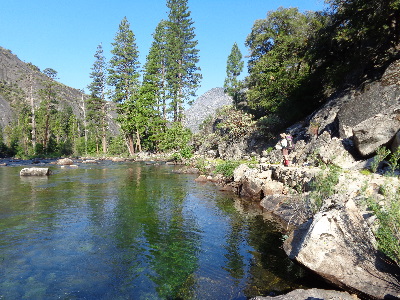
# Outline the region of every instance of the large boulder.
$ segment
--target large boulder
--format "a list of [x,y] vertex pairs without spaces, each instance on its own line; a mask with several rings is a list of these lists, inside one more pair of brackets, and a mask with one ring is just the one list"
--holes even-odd
[[73,160],[69,158],[63,158],[61,160],[60,158],[57,162],[57,165],[73,165]]
[[233,173],[234,181],[236,182],[240,182],[242,179],[246,171],[248,171],[250,169],[247,164],[242,164],[235,168],[235,169]]
[[310,189],[310,185],[312,181],[315,177],[321,170],[320,168],[313,168],[291,167],[286,167],[282,165],[269,165],[261,164],[261,170],[266,170],[270,169],[272,172],[272,180],[280,182],[286,186],[303,191],[307,191]]
[[348,294],[350,293],[331,290],[313,289],[309,289],[305,290],[303,289],[299,289],[288,293],[284,295],[277,296],[273,296],[261,297],[260,296],[250,299],[253,300],[300,300],[311,299],[309,300],[315,299],[315,300],[319,299],[342,300],[355,300],[359,298],[354,295]]
[[314,151],[314,155],[325,164],[333,164],[342,168],[346,169],[350,168],[354,165],[356,161],[347,149],[350,148],[349,145],[350,141],[346,139],[340,139],[335,137],[331,138],[330,134],[325,130],[311,145],[313,145],[309,149],[309,155],[313,155],[311,151]]
[[312,115],[310,117],[308,121],[308,130],[307,135],[310,137],[315,137],[320,135],[326,131],[331,135],[343,139],[347,139],[353,137],[353,128],[359,124],[381,113],[385,110],[394,105],[398,105],[400,94],[400,87],[398,79],[400,75],[400,59],[390,65],[385,71],[380,79],[370,82],[364,82],[361,86],[356,89],[342,91],[331,95],[326,104]]
[[250,168],[246,165],[241,165],[235,170],[234,175],[234,181],[240,182],[240,190],[239,192],[240,196],[261,200],[263,195],[263,191],[264,179],[259,178],[259,170],[254,168]]
[[333,284],[343,289],[355,292],[370,298],[379,299],[400,297],[399,283],[395,277],[390,274],[390,268],[380,256],[376,250],[374,236],[353,201],[349,200],[342,208],[334,206],[334,208],[324,212],[317,213],[314,218],[302,225],[290,235],[284,244],[284,249],[288,256],[302,265],[312,270]]
[[395,136],[391,146],[391,150],[393,153],[397,151],[399,149],[400,145],[400,131],[398,131]]
[[389,107],[397,103],[400,96],[400,86],[398,80],[400,73],[400,60],[397,60],[388,67],[380,79],[369,83],[366,83],[357,90],[351,92],[346,95],[347,100],[341,107],[337,114],[340,137],[345,138],[351,136],[353,128],[362,122],[373,117]]
[[271,213],[275,216],[279,218],[282,223],[286,225],[286,227],[291,226],[297,227],[306,221],[310,217],[305,205],[303,195],[290,195],[274,194],[272,195],[268,195],[261,200],[260,205],[262,207],[267,211]]
[[51,170],[48,168],[37,168],[33,167],[31,168],[23,168],[20,172],[20,176],[47,176],[51,174]]
[[355,144],[361,155],[366,156],[374,153],[379,147],[388,143],[393,139],[400,128],[400,105],[396,104],[385,110],[381,113],[363,121],[353,128],[353,132]]

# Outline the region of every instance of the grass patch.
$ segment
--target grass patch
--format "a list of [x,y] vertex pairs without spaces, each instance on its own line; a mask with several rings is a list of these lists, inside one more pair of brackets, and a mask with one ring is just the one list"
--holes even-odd
[[309,202],[309,206],[312,212],[315,213],[319,211],[323,204],[324,200],[336,193],[335,187],[339,182],[339,177],[341,170],[338,166],[331,165],[327,168],[323,168],[323,170],[319,173],[311,184],[311,191],[310,196],[308,200]]
[[215,173],[221,174],[226,177],[228,178],[232,178],[233,176],[234,170],[241,164],[240,161],[236,161],[228,160],[226,161],[222,161],[222,162],[217,164],[215,168]]
[[385,254],[399,265],[400,265],[400,195],[399,197],[400,189],[393,193],[393,192],[388,191],[387,187],[383,187],[379,190],[385,197],[385,205],[381,206],[376,200],[370,197],[366,199],[368,207],[369,207],[377,218],[378,226],[375,233],[378,243],[378,249]]

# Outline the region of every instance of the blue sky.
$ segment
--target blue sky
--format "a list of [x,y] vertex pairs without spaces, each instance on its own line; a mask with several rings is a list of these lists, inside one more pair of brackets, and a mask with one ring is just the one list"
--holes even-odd
[[[143,65],[152,41],[152,34],[160,20],[167,18],[166,0],[0,0],[0,46],[9,49],[23,61],[32,63],[41,69],[52,68],[58,72],[59,81],[66,85],[87,91],[87,86],[91,81],[89,75],[95,59],[94,55],[98,44],[102,43],[106,60],[110,58],[111,44],[122,18],[126,16],[136,37],[136,41],[140,54],[140,60]],[[188,4],[194,24],[200,57],[199,65],[202,69],[203,79],[197,94],[199,96],[213,87],[222,87],[226,74],[226,61],[234,42],[238,44],[244,57],[249,52],[243,43],[250,32],[255,20],[265,18],[268,11],[275,10],[279,7],[298,7],[300,11],[321,10],[325,7],[322,0],[190,0]],[[245,70],[247,62],[245,58]]]

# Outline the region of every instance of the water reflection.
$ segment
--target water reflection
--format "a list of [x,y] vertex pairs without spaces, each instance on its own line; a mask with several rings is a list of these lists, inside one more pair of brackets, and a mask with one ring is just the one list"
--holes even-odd
[[304,286],[301,281],[306,274],[287,259],[281,248],[281,235],[272,222],[264,220],[257,209],[218,191],[211,185],[197,185],[191,176],[173,174],[168,166],[129,164],[115,164],[83,165],[76,169],[55,169],[55,174],[46,179],[23,179],[18,176],[19,168],[0,168],[0,298],[11,299],[79,298],[97,299],[245,299],[252,296],[284,291]]

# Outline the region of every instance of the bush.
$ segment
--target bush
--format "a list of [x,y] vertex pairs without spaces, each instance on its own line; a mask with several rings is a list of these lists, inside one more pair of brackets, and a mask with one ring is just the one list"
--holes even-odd
[[378,227],[375,233],[378,243],[378,249],[385,254],[399,265],[400,265],[400,200],[399,191],[396,193],[391,193],[387,191],[387,188],[382,188],[382,192],[385,196],[386,204],[383,208],[374,198],[367,198],[367,203],[369,207],[377,217]]
[[177,150],[180,151],[186,148],[191,137],[191,133],[189,129],[183,127],[183,125],[179,122],[174,122],[170,127],[166,129],[165,133],[162,135],[159,147],[161,151]]
[[392,175],[394,175],[395,170],[397,169],[399,165],[398,164],[400,157],[400,148],[399,148],[393,153],[392,153],[389,159],[390,173]]
[[311,202],[309,204],[313,213],[316,213],[322,207],[324,200],[336,193],[335,188],[339,182],[340,168],[336,166],[332,165],[327,169],[325,168],[321,173],[317,175],[315,179],[311,184],[311,188],[310,199],[307,199]]
[[207,160],[203,158],[198,158],[200,159],[197,159],[195,163],[195,167],[203,174],[206,172],[206,168],[208,164]]
[[172,154],[172,159],[175,161],[182,161],[185,159],[189,159],[193,157],[193,150],[191,146],[185,145],[179,151]]
[[376,154],[370,166],[371,171],[374,173],[378,170],[379,164],[390,154],[390,150],[387,149],[383,147],[381,147],[377,149]]
[[236,109],[231,106],[225,106],[217,112],[217,120],[214,124],[217,132],[221,135],[225,137],[230,140],[240,138],[245,136],[254,131],[256,123],[253,121],[253,117],[252,115]]
[[108,154],[112,155],[116,155],[129,156],[129,155],[125,141],[123,135],[118,135],[118,136],[110,138],[108,144]]
[[240,165],[240,162],[238,161],[233,161],[227,160],[229,161],[224,161],[218,164],[215,168],[215,172],[221,174],[226,177],[228,178],[232,178],[234,170]]

